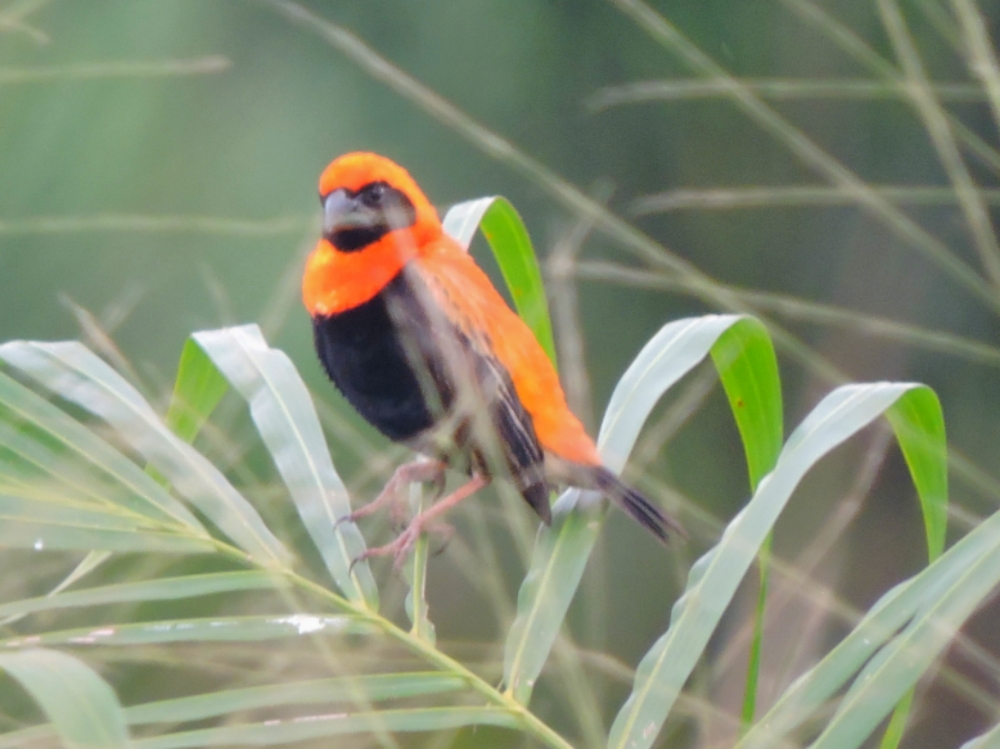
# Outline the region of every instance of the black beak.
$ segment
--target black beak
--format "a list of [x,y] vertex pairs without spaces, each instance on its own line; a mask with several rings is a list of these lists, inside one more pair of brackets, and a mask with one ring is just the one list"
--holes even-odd
[[325,236],[332,236],[339,232],[360,229],[371,229],[377,226],[383,219],[379,212],[366,205],[356,196],[349,194],[345,189],[339,189],[330,193],[324,200],[324,217],[323,232]]

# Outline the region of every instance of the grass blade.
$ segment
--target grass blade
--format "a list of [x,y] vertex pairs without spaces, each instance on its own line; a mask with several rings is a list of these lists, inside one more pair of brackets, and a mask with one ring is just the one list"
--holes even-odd
[[[91,551],[76,565],[72,571],[48,592],[45,598],[51,598],[61,593],[66,589],[95,570],[112,556],[109,551]],[[5,627],[27,616],[31,612],[13,608],[13,613],[0,617],[0,627]],[[0,606],[0,611],[4,610],[4,606]]]
[[20,652],[0,653],[0,668],[19,682],[39,704],[52,723],[64,746],[70,749],[127,749],[130,745],[125,722],[119,702],[111,687],[95,672],[78,659],[63,653],[42,649],[33,649]]
[[[519,702],[526,703],[551,649],[581,578],[600,526],[595,520],[603,511],[597,495],[570,489],[553,506],[553,525],[541,528],[528,573],[519,591],[517,615],[508,636],[505,649],[504,680],[508,690]],[[707,356],[727,330],[747,323],[747,318],[728,315],[686,319],[665,325],[642,350],[618,383],[606,411],[598,441],[604,461],[615,471],[621,470],[650,412],[665,391]],[[720,357],[727,367],[741,368],[732,347],[741,340],[753,346],[762,345],[754,334],[742,339],[737,333],[734,338],[723,341]],[[773,401],[757,402],[753,393],[734,389],[743,399],[742,410],[749,412],[764,408],[773,408]],[[747,424],[764,423],[768,419],[755,416],[741,416]],[[760,375],[761,383],[771,375]]]
[[228,388],[228,383],[199,345],[192,338],[188,338],[183,348],[171,400],[165,419],[167,426],[179,437],[186,442],[192,443]]
[[[929,562],[934,562],[943,551],[946,536],[948,495],[945,426],[940,404],[935,393],[929,389],[916,391],[895,405],[888,415],[894,427],[915,484],[920,488],[919,494],[927,538]],[[895,709],[880,744],[880,749],[896,749],[901,742],[908,720],[914,696],[912,691],[905,695]]]
[[370,622],[356,616],[307,614],[293,614],[166,620],[137,623],[123,623],[41,633],[0,641],[0,646],[7,649],[52,645],[115,646],[141,645],[186,642],[254,642],[308,635],[334,635],[367,634],[373,631]]
[[62,525],[114,530],[138,531],[142,526],[142,519],[125,513],[118,513],[96,506],[62,499],[61,495],[55,494],[48,497],[46,489],[37,490],[21,495],[10,493],[0,494],[0,518],[11,521],[54,523]]
[[242,711],[273,708],[280,705],[303,705],[319,703],[355,702],[361,699],[365,703],[457,691],[468,687],[464,679],[448,674],[426,672],[367,675],[312,680],[221,691],[145,704],[127,708],[125,712],[126,719],[130,725],[160,722],[189,722]]
[[711,354],[739,430],[747,462],[751,491],[755,491],[761,479],[772,470],[780,453],[783,441],[783,411],[781,385],[776,356],[773,344],[765,326],[757,319],[746,317],[727,328],[712,347]]
[[374,610],[378,609],[378,592],[368,564],[364,562],[352,565],[352,561],[365,551],[365,543],[355,524],[336,522],[352,512],[347,490],[334,468],[318,417],[307,389],[293,364],[283,352],[270,348],[256,324],[196,333],[192,337],[249,405],[252,418],[288,489],[304,525],[320,553],[331,576],[348,598]]
[[[207,536],[207,532],[190,511],[168,493],[130,460],[96,434],[32,391],[0,371],[0,444],[48,473],[59,483],[73,463],[82,464],[98,470],[126,490],[115,497],[124,507],[153,518],[170,521],[182,525],[203,536]],[[77,487],[86,490],[93,488],[94,483],[86,470],[73,471],[70,477]],[[66,459],[58,460],[52,454],[52,447],[41,443],[39,436],[66,452]],[[29,441],[33,441],[30,451],[44,451],[37,460],[29,457]],[[25,424],[38,431],[33,434],[23,428]],[[106,481],[101,488],[107,490]],[[58,465],[59,473],[53,470]]]
[[901,583],[882,596],[853,630],[815,666],[796,680],[785,692],[771,710],[752,728],[738,745],[737,749],[772,749],[782,737],[795,730],[817,710],[824,706],[872,656],[884,644],[892,639],[914,616],[924,604],[938,600],[955,586],[960,576],[1000,544],[1000,513],[996,513],[972,531],[917,576]]
[[837,713],[814,744],[814,749],[849,748],[860,745],[916,682],[922,674],[941,653],[966,620],[1000,583],[1000,544],[995,537],[994,547],[961,570],[951,586],[933,599],[928,596],[918,614],[905,630],[881,650],[861,672],[839,706]]
[[254,590],[267,590],[287,587],[288,583],[285,578],[261,571],[239,571],[190,575],[147,581],[109,585],[27,599],[0,605],[0,616],[25,615],[39,612],[77,607],[105,605],[115,603],[181,599],[227,592]]
[[138,529],[127,524],[117,526],[112,516],[102,517],[97,513],[85,517],[80,510],[69,514],[63,507],[54,513],[10,510],[0,512],[0,546],[41,551],[79,551],[152,552],[184,554],[217,552],[217,547],[208,539]]
[[[466,680],[453,675],[431,672],[368,675],[311,680],[220,691],[146,703],[125,708],[123,712],[126,723],[131,726],[155,723],[184,723],[252,710],[267,710],[280,706],[325,703],[360,703],[367,706],[372,702],[454,692],[468,687]],[[52,736],[53,727],[49,725],[39,725],[17,731],[0,734],[0,749],[10,749],[23,746],[29,741],[36,741]]]
[[[712,356],[739,430],[747,462],[751,494],[755,491],[760,481],[775,465],[783,443],[783,411],[780,380],[774,348],[766,329],[759,321],[749,318],[728,329],[713,347]],[[758,562],[760,581],[749,654],[742,717],[745,726],[751,722],[756,709],[757,691],[762,653],[765,615],[769,577],[769,541],[761,547]],[[748,409],[747,403],[759,405]]]
[[617,749],[628,747],[632,749],[651,746],[748,568],[800,480],[819,459],[886,411],[911,391],[922,386],[906,383],[878,383],[869,385],[852,385],[839,388],[829,395],[811,412],[790,437],[780,455],[775,468],[760,484],[753,498],[728,526],[719,543],[693,565],[685,592],[675,605],[668,630],[645,655],[638,668],[632,693],[619,713],[612,727],[608,746]]
[[478,227],[490,245],[512,297],[516,311],[533,332],[552,362],[556,362],[555,349],[550,316],[540,270],[530,237],[518,212],[506,198],[495,196],[465,202],[452,206],[443,220],[443,229],[467,250]]
[[948,495],[947,452],[944,417],[937,395],[930,388],[919,388],[910,392],[890,409],[887,416],[894,429],[905,459],[918,491],[926,531],[929,561],[933,562],[940,556],[944,548],[947,526]]
[[518,716],[514,712],[497,708],[457,707],[419,708],[359,713],[335,713],[323,715],[309,715],[291,719],[196,730],[137,740],[133,744],[134,749],[193,749],[211,746],[269,746],[329,736],[380,731],[408,732],[441,731],[469,726],[489,725],[510,728],[520,728]]
[[41,383],[51,391],[111,424],[134,449],[219,527],[226,535],[263,566],[277,566],[287,564],[291,557],[281,543],[270,531],[254,509],[229,483],[220,471],[190,446],[176,437],[135,389],[106,364],[78,342],[44,343],[15,341],[0,346],[0,358]]
[[[405,610],[411,622],[411,633],[433,645],[436,641],[436,630],[429,616],[429,607],[426,597],[427,565],[430,555],[430,540],[427,534],[422,534],[415,543],[413,551],[404,567],[404,576],[410,583],[410,589],[405,600]],[[415,508],[414,516],[425,510],[432,502],[427,501],[423,485],[416,483],[410,486],[411,506]]]

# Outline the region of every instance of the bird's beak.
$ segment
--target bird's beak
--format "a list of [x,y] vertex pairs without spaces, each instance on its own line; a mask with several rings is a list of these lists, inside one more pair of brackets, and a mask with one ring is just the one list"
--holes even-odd
[[324,222],[323,229],[324,235],[329,236],[339,231],[352,229],[369,228],[376,226],[381,219],[378,212],[365,205],[355,196],[351,196],[343,189],[339,189],[330,193],[324,200]]

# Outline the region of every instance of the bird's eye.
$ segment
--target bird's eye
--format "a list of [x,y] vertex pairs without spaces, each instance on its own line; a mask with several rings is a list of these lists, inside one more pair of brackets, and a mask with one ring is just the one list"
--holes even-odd
[[386,185],[380,182],[376,182],[368,185],[362,190],[361,195],[362,201],[370,207],[375,207],[381,204],[381,202],[386,192]]

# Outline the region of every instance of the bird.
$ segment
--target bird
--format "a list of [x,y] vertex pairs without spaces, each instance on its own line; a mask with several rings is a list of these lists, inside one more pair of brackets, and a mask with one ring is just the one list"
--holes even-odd
[[621,480],[603,464],[594,441],[570,409],[555,368],[530,329],[509,306],[471,256],[444,231],[438,213],[410,174],[392,160],[372,152],[351,152],[335,158],[320,174],[319,194],[323,212],[322,235],[306,262],[301,295],[313,325],[315,349],[327,376],[356,411],[387,438],[414,449],[422,458],[400,466],[377,498],[343,519],[354,521],[388,503],[400,503],[403,490],[413,482],[435,482],[443,489],[445,472],[450,468],[466,475],[466,482],[414,517],[394,542],[367,550],[361,557],[392,555],[398,568],[422,532],[432,530],[446,512],[496,479],[511,483],[544,523],[551,524],[550,493],[557,486],[571,486],[602,493],[661,541],[685,533],[679,523]]

